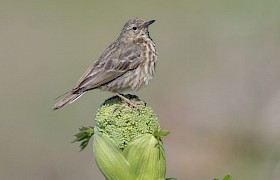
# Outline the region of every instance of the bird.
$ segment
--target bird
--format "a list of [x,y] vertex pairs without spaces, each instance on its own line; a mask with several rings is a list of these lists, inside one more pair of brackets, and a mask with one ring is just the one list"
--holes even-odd
[[148,27],[155,22],[155,20],[145,21],[142,19],[137,17],[131,19],[125,23],[118,38],[107,48],[105,50],[99,58],[90,66],[88,68],[78,81],[75,87],[70,91],[58,97],[65,96],[53,106],[53,110],[59,109],[67,104],[71,104],[89,90],[98,89],[106,91],[113,92],[127,103],[135,107],[136,103],[125,97],[122,93],[126,91],[137,91],[142,87],[148,85],[150,81],[154,76],[155,72],[156,64],[158,57],[154,42],[149,34]]

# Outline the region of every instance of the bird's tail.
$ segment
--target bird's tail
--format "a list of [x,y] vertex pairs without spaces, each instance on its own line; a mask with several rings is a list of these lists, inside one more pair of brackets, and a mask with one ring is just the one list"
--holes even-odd
[[54,105],[53,110],[56,110],[62,107],[67,104],[71,104],[72,103],[84,94],[84,91],[83,93],[77,94],[70,94],[66,96],[62,99],[60,100]]

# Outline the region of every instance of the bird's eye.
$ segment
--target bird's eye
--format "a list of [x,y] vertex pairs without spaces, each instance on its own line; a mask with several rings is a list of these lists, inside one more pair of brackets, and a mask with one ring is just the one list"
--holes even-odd
[[136,30],[137,30],[137,26],[136,28],[135,26],[131,29]]

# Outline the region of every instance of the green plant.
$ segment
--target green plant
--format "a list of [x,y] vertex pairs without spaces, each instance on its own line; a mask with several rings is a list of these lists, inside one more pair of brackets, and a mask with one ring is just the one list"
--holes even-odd
[[[108,179],[126,179],[130,180],[137,179],[165,179],[166,167],[165,154],[161,137],[166,136],[169,132],[161,129],[159,123],[158,117],[149,106],[139,104],[137,109],[125,104],[120,98],[115,96],[105,101],[96,113],[96,123],[95,127],[84,127],[80,128],[80,132],[76,135],[74,142],[79,141],[81,142],[80,146],[81,150],[86,147],[91,137],[93,136],[93,151],[96,162],[103,175]],[[125,96],[132,100],[139,101],[138,97],[129,95]]]

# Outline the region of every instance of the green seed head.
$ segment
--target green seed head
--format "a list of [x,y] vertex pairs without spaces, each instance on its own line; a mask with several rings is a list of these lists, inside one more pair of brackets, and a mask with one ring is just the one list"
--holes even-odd
[[[151,107],[140,104],[137,105],[138,109],[126,104],[118,97],[114,97],[109,99],[105,101],[105,103],[101,106],[97,112],[96,117],[96,129],[98,133],[102,133],[107,134],[110,138],[114,140],[117,145],[120,149],[124,149],[124,148],[130,141],[134,139],[138,136],[142,134],[157,134],[160,130],[159,121],[157,115],[152,111]],[[128,98],[135,100],[140,100],[135,96],[129,96]]]

